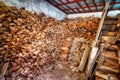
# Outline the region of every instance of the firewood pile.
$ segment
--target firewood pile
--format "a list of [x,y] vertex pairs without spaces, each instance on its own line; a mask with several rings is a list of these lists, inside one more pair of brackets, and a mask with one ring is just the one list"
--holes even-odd
[[[96,79],[97,80],[108,80],[108,76],[109,76],[111,80],[119,80],[120,78],[120,74],[119,76],[120,72],[120,24],[119,26],[120,22],[120,15],[118,15],[115,20],[115,18],[106,19],[105,22],[106,23],[110,25],[108,27],[111,26],[111,28],[107,29],[104,28],[102,32],[101,41],[100,45],[101,47],[104,46],[99,56],[98,61],[99,64],[96,73],[95,71]],[[106,24],[103,25],[107,27]]]
[[[33,11],[25,11],[24,8],[18,9],[16,7],[12,6],[7,6],[2,2],[0,2],[0,64],[1,74],[0,78],[4,77],[8,80],[30,80],[34,79],[38,75],[47,73],[54,69],[54,67],[58,67],[54,64],[56,64],[60,66],[64,66],[60,69],[65,69],[70,71],[71,75],[74,75],[71,73],[75,73],[80,74],[79,71],[78,67],[81,60],[82,55],[87,45],[90,45],[91,42],[94,38],[98,27],[99,19],[95,17],[82,18],[70,19],[66,19],[62,21],[59,21],[53,18],[49,17],[47,17],[43,14],[37,14]],[[8,67],[3,69],[3,65],[4,67]],[[8,63],[10,64],[5,64]],[[53,67],[50,66],[52,65]]]

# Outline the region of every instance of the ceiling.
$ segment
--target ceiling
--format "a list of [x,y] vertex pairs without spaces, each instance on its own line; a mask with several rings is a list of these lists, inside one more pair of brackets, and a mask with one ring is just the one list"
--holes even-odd
[[[101,12],[102,11],[104,7],[106,2],[109,1],[111,1],[109,0],[44,0],[46,1],[52,5],[59,9],[63,12],[67,14],[73,14],[80,13],[84,13],[97,12]],[[110,0],[112,1],[110,3],[109,10],[120,10],[120,0]]]

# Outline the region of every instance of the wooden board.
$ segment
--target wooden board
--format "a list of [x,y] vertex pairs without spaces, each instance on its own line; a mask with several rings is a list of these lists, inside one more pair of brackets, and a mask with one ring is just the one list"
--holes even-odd
[[91,47],[87,46],[83,54],[83,56],[79,66],[79,70],[82,72],[83,72],[86,64],[87,60],[89,54],[90,48]]

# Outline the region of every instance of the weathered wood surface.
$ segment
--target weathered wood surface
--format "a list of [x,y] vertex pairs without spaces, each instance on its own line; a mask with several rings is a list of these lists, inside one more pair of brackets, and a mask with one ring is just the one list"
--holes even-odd
[[[100,80],[105,80],[103,79],[108,80],[108,75],[107,74],[103,74],[98,71],[96,71],[95,75],[101,78]],[[114,76],[110,76],[110,80],[120,80],[118,78]]]
[[99,67],[98,65],[98,70],[99,70],[106,73],[111,74],[109,73],[114,74],[119,74],[119,69],[114,69],[108,66],[100,65]]
[[118,34],[116,32],[112,32],[106,31],[102,31],[102,36],[116,36]]
[[86,67],[85,65],[86,65],[89,54],[90,48],[91,47],[87,46],[83,54],[82,60],[80,62],[79,66],[79,70],[83,72]]
[[105,20],[104,25],[108,25],[107,24],[109,25],[114,24],[116,25],[117,24],[117,20]]
[[102,30],[105,31],[115,31],[117,27],[116,25],[103,25],[103,26]]

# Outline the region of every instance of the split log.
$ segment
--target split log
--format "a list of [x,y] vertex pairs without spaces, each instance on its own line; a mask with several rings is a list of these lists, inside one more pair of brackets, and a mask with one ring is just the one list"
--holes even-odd
[[106,31],[102,31],[102,36],[116,36],[118,34],[116,32],[112,32]]
[[82,73],[84,71],[85,65],[87,61],[87,59],[89,54],[90,48],[91,47],[87,46],[83,54],[82,60],[81,60],[78,68]]
[[110,74],[108,73],[115,74],[119,74],[119,69],[115,69],[111,68],[108,66],[100,65],[98,68],[98,70],[105,72],[103,73],[107,73]]
[[116,25],[103,25],[103,26],[102,30],[105,31],[115,31],[117,27]]
[[117,45],[107,44],[102,43],[100,44],[101,48],[103,46],[105,47],[103,49],[107,51],[114,51],[115,52],[119,49]]
[[118,63],[120,66],[120,50],[117,51],[119,59],[118,58]]
[[100,54],[100,56],[101,56],[108,59],[118,62],[118,57],[107,54]]
[[118,50],[117,52],[118,54],[119,59],[120,57],[120,50]]
[[[114,38],[113,36],[102,36],[101,42],[106,43],[110,41],[110,40]],[[108,44],[115,44],[115,41],[113,41]]]
[[107,20],[119,20],[117,19],[119,18],[108,16],[104,19]]
[[85,72],[87,76],[87,78],[91,76],[92,68],[94,66],[95,60],[96,60],[98,55],[97,56],[98,48],[97,47],[93,47],[91,51],[91,52],[88,62],[87,67]]
[[3,77],[5,75],[9,65],[9,62],[8,62],[4,64],[2,68],[2,70],[0,76],[1,77]]
[[107,25],[115,24],[116,25],[117,24],[117,20],[105,20],[104,24]]
[[[104,79],[107,80],[108,80],[108,75],[100,73],[99,71],[96,71],[95,75],[101,78],[103,78],[102,80]],[[114,76],[110,76],[110,80],[120,80],[118,78]]]
[[120,14],[117,15],[118,21],[120,21]]
[[110,60],[101,56],[100,58],[99,56],[98,62],[100,65],[109,66],[109,67],[119,69],[119,64],[116,62],[112,60]]

